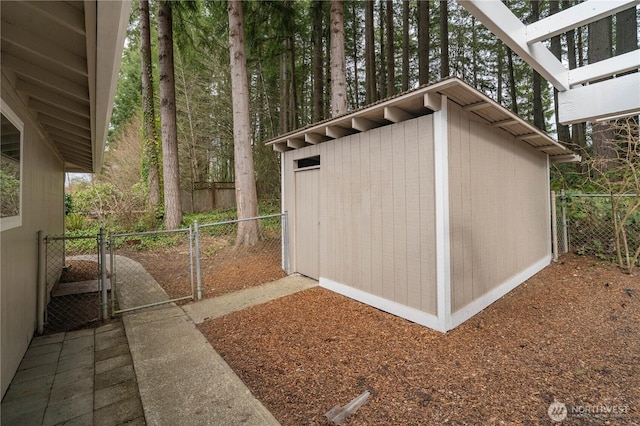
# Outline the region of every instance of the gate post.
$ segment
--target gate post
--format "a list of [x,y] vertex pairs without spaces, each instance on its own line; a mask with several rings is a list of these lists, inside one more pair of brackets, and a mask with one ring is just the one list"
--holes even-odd
[[566,206],[567,207],[565,190],[563,188],[561,191],[561,209],[563,233],[563,253],[569,252],[569,239],[567,223]]
[[199,240],[199,225],[197,220],[194,220],[195,247],[196,272],[197,292],[198,301],[202,298],[201,281],[200,255]]
[[100,247],[99,251],[101,270],[101,286],[102,298],[101,302],[102,312],[102,320],[104,320],[108,317],[107,286],[107,279],[106,256],[106,246],[105,229],[101,227],[100,230]]
[[284,211],[282,215],[282,239],[283,243],[282,252],[282,261],[283,265],[282,266],[285,271],[287,275],[290,275],[289,250],[289,243],[288,220],[288,212]]
[[37,330],[38,334],[43,334],[44,328],[44,318],[46,307],[46,261],[47,263],[46,254],[46,240],[44,236],[44,233],[41,229],[38,233],[38,269],[37,292]]
[[555,191],[551,191],[551,196],[550,194],[551,202],[551,220],[552,242],[553,260],[556,261],[558,260],[558,239],[557,226],[556,203],[556,195]]

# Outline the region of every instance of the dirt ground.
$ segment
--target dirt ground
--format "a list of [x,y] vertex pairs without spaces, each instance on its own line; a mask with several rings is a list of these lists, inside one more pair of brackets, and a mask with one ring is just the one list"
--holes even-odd
[[[201,245],[201,285],[203,298],[208,298],[277,280],[286,275],[281,266],[281,249],[280,240],[263,240],[254,246],[246,248],[230,246],[226,241],[216,241],[216,237],[203,237]],[[164,289],[171,298],[177,298],[190,294],[190,275],[189,248],[187,242],[176,246],[151,251],[119,250],[117,254],[126,256],[140,262]]]
[[343,406],[366,390],[371,392],[370,400],[343,424],[352,425],[395,424],[551,424],[547,409],[555,401],[563,403],[569,411],[565,424],[640,424],[640,277],[624,274],[616,266],[585,257],[567,255],[462,325],[444,335],[320,288],[312,289],[204,323],[200,328],[215,348],[256,395],[283,425],[328,424],[323,414],[336,405]]

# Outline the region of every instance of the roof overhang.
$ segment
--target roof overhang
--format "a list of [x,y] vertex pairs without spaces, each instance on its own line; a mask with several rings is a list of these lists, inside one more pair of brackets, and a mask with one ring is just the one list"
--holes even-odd
[[97,172],[101,166],[108,131],[131,6],[130,0],[118,1],[93,1],[0,1],[1,29],[2,81],[14,88],[40,127],[41,132],[64,162],[67,171],[82,172]]
[[299,129],[266,142],[276,151],[281,152],[301,148],[356,133],[429,114],[440,109],[442,96],[461,106],[463,110],[477,115],[487,121],[489,125],[502,129],[513,136],[517,142],[526,144],[543,153],[547,154],[552,162],[580,161],[580,157],[539,129],[532,125],[458,78],[449,78],[439,82],[400,94],[347,114]]

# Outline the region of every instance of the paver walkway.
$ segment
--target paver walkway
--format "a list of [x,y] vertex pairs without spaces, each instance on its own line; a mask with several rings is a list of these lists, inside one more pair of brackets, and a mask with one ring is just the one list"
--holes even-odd
[[35,337],[32,342],[2,402],[1,411],[1,425],[51,425],[64,424],[113,426],[126,423],[132,425],[144,425],[145,423],[132,361],[122,322],[116,321],[98,328]]

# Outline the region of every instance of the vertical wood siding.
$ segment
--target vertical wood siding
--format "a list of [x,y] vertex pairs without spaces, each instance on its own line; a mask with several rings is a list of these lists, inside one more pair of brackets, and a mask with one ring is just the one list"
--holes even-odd
[[[323,277],[432,314],[436,314],[433,149],[433,120],[431,115],[419,118],[312,146],[284,153],[284,167],[285,207],[290,213],[291,235],[295,235],[295,193],[293,189],[295,160],[320,154],[320,190],[319,275]],[[291,246],[292,270],[296,272],[297,264],[305,249],[298,243]]]
[[545,184],[547,175],[546,156],[516,141],[505,132],[487,125],[478,117],[463,111],[459,106],[450,103],[449,124],[449,162],[452,302],[452,313],[475,300],[548,255],[548,235],[547,188]]

